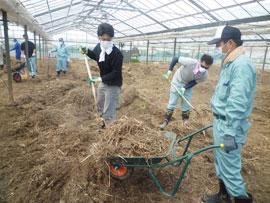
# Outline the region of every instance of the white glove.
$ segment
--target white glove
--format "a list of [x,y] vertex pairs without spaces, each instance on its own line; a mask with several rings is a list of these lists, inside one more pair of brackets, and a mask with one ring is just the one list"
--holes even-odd
[[26,55],[22,55],[22,58],[26,58]]
[[32,56],[36,56],[35,52],[34,54],[33,52]]
[[70,58],[68,58],[67,61],[70,62]]

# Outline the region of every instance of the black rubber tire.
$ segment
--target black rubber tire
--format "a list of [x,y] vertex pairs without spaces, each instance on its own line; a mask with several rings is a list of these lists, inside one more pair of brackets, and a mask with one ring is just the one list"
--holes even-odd
[[16,82],[21,82],[21,75],[18,73],[14,73],[13,76],[13,80]]

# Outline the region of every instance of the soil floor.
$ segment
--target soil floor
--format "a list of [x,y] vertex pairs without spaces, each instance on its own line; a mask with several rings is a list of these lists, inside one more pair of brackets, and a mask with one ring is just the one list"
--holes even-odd
[[[82,162],[84,158],[88,156],[91,148],[101,134],[99,124],[96,119],[95,107],[92,92],[87,80],[87,73],[84,60],[74,60],[70,63],[66,76],[56,77],[56,59],[49,60],[38,61],[37,78],[23,78],[22,82],[13,84],[15,104],[9,104],[8,99],[8,92],[2,80],[6,80],[6,74],[1,75],[0,86],[0,203],[35,202],[57,203],[82,202],[117,202],[121,201],[132,202],[201,202],[202,195],[206,193],[215,193],[218,189],[218,183],[215,173],[213,158],[213,152],[210,150],[194,156],[188,168],[178,191],[173,197],[168,197],[160,192],[146,169],[137,168],[129,179],[122,181],[115,180],[111,178],[102,183],[97,181],[96,170],[103,170],[108,171],[108,168],[97,169],[95,165],[90,164],[91,157]],[[117,111],[117,118],[135,119],[142,122],[155,131],[161,131],[158,127],[162,122],[169,96],[170,84],[160,76],[167,72],[168,64],[151,63],[147,65],[143,63],[133,64],[126,63],[123,67],[123,73],[124,83]],[[253,111],[249,119],[252,125],[248,132],[245,145],[242,152],[242,174],[248,192],[254,195],[254,202],[266,203],[270,201],[270,90],[270,72],[264,72],[264,83],[260,83],[260,75],[258,71],[258,80]],[[180,105],[174,114],[173,119],[166,130],[175,132],[179,138],[184,136],[205,125],[211,124],[213,119],[210,106],[210,101],[217,83],[220,70],[219,66],[213,66],[209,71],[209,78],[202,84],[194,87],[192,103],[203,118],[199,118],[196,112],[192,111],[190,121],[186,126],[182,126]],[[171,166],[153,170],[165,191],[172,191],[182,168]],[[194,137],[189,152],[212,144],[212,130],[207,130],[205,135],[199,134]],[[91,60],[93,78],[99,76],[97,64]],[[50,76],[47,75],[48,66],[50,70]],[[183,149],[185,142],[178,148]],[[153,134],[150,139],[156,139]]]

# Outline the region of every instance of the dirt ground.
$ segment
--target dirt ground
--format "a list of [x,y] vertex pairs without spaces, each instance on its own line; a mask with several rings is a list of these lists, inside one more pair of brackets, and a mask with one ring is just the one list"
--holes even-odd
[[[30,202],[62,203],[77,202],[117,202],[121,201],[134,202],[201,202],[201,196],[207,192],[212,193],[217,191],[218,182],[215,176],[213,160],[212,150],[196,155],[192,160],[181,184],[180,188],[174,197],[168,197],[161,193],[146,170],[142,169],[136,169],[131,177],[124,181],[118,181],[110,178],[100,183],[96,175],[99,170],[108,172],[108,168],[98,168],[88,159],[81,163],[82,160],[90,154],[93,145],[102,133],[97,122],[94,103],[91,90],[87,81],[87,72],[83,60],[73,60],[65,76],[56,77],[56,62],[54,58],[50,62],[50,76],[47,76],[48,60],[38,61],[37,74],[36,79],[25,79],[20,83],[13,83],[15,104],[8,104],[8,91],[1,79],[0,84],[0,202]],[[162,123],[164,114],[169,97],[169,84],[160,77],[167,71],[168,64],[127,64],[123,66],[124,85],[117,110],[117,118],[137,119],[153,130],[159,131],[158,126]],[[266,203],[270,201],[270,143],[269,139],[270,125],[270,73],[266,71],[264,83],[258,82],[253,111],[249,120],[253,126],[249,129],[242,155],[242,173],[247,189],[254,197],[254,202]],[[194,88],[192,104],[197,108],[203,119],[199,119],[197,114],[193,110],[189,124],[183,128],[181,121],[181,109],[179,108],[175,113],[172,121],[166,130],[175,132],[179,138],[184,136],[205,125],[211,124],[212,118],[210,103],[219,75],[220,68],[214,65],[210,70],[209,79],[204,83]],[[182,169],[178,167],[167,167],[154,171],[161,184],[167,192],[171,192]],[[207,130],[206,135],[198,134],[192,142],[191,151],[212,144],[212,130]],[[98,76],[97,64],[91,61],[93,76]],[[1,78],[6,79],[5,73]],[[154,135],[149,138],[155,139]],[[183,149],[183,144],[179,148]]]

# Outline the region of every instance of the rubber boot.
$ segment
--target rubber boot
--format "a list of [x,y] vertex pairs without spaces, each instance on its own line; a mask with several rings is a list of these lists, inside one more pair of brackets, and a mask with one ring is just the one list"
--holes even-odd
[[57,71],[57,76],[61,75],[60,74],[60,71]]
[[232,202],[228,193],[227,192],[224,182],[221,180],[219,180],[219,184],[220,188],[218,193],[213,195],[209,195],[207,194],[202,197],[202,201],[204,202],[211,203],[232,203]]
[[102,119],[100,127],[102,128],[100,129],[104,129],[106,127],[104,119]]
[[67,75],[66,74],[66,71],[63,71],[63,76]]
[[165,128],[168,124],[171,118],[172,118],[173,112],[172,110],[167,110],[167,112],[165,114],[165,119],[163,123],[163,124],[160,125],[161,130],[162,129],[166,129]]
[[183,126],[187,125],[189,119],[190,113],[189,111],[182,111],[182,124]]
[[250,197],[236,197],[234,198],[235,202],[236,203],[252,203],[253,202],[253,198],[251,194],[248,193],[248,196]]

